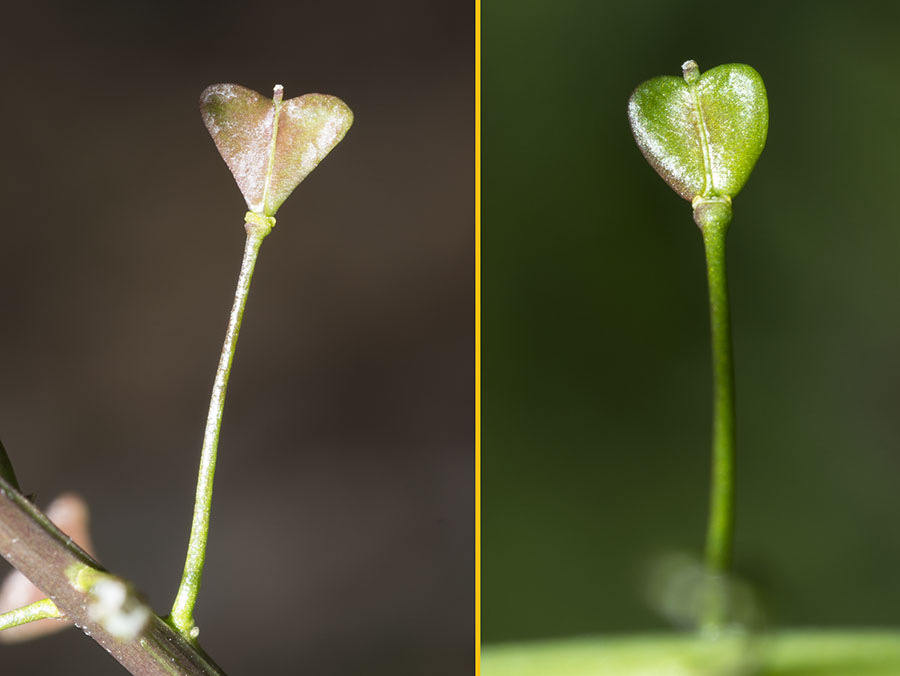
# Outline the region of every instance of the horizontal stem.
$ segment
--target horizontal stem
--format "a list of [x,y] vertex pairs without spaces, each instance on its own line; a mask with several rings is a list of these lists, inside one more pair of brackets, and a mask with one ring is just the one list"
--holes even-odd
[[770,632],[755,640],[743,634],[727,634],[711,641],[694,635],[669,633],[647,634],[626,634],[489,645],[482,647],[482,673],[527,676],[565,675],[570,676],[594,676],[598,674],[620,676],[699,676],[745,674],[763,674],[770,676],[880,676],[900,674],[900,631],[856,628],[852,630],[798,630]]

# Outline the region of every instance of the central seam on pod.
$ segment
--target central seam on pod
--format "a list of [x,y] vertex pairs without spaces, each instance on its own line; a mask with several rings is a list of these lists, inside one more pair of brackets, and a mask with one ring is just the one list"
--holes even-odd
[[707,197],[715,194],[715,186],[713,181],[711,152],[707,127],[703,110],[697,91],[697,84],[688,84],[693,102],[695,112],[697,116],[704,169],[704,186],[702,192],[702,196]]

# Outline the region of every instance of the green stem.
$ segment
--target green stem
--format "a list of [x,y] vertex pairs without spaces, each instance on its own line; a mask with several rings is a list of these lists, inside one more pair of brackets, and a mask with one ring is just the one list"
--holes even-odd
[[233,306],[228,323],[225,339],[214,382],[202,447],[201,458],[190,537],[183,575],[168,621],[186,637],[195,638],[199,632],[194,621],[193,613],[201,581],[207,544],[217,449],[228,381],[253,272],[262,242],[274,223],[274,219],[248,218],[246,243]]
[[726,198],[706,198],[695,201],[694,217],[702,232],[705,248],[710,301],[711,340],[713,371],[713,426],[710,506],[705,557],[708,570],[713,576],[710,592],[711,599],[704,625],[719,629],[725,620],[725,600],[721,593],[721,578],[730,570],[734,523],[734,457],[735,435],[734,413],[735,405],[732,351],[726,271],[725,238],[732,216],[730,200]]
[[64,617],[50,598],[46,598],[26,606],[1,614],[0,615],[0,631],[43,619],[60,619]]
[[717,573],[727,572],[730,566],[733,532],[734,447],[735,443],[733,367],[725,255],[725,237],[731,218],[731,207],[723,201],[700,203],[695,213],[703,222],[701,226],[705,247],[710,300],[711,337],[714,385],[711,496],[706,555],[707,564],[711,571]]

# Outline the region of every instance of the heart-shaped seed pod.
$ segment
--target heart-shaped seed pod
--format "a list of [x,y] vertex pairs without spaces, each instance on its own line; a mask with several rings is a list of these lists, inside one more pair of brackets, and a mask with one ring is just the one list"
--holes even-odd
[[628,103],[628,116],[636,142],[644,156],[665,181],[683,198],[692,201],[698,198],[732,198],[744,187],[765,145],[768,127],[768,105],[765,87],[759,74],[752,67],[741,64],[721,65],[701,74],[695,61],[688,61],[683,66],[683,77],[663,76],[648,80],[635,89]]
[[322,94],[308,94],[282,102],[283,88],[278,84],[271,99],[244,87],[233,84],[217,84],[209,87],[201,94],[200,103],[201,116],[219,151],[235,178],[250,212],[271,218],[297,186],[342,139],[352,125],[353,115],[345,103],[336,97]]

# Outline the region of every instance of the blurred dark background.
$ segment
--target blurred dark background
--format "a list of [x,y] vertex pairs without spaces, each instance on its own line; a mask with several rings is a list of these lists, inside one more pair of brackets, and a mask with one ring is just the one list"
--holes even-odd
[[488,642],[593,633],[662,629],[664,625],[641,599],[641,569],[659,553],[670,550],[702,551],[707,509],[711,393],[706,282],[701,239],[688,204],[669,189],[644,160],[631,137],[624,108],[634,86],[656,75],[680,75],[681,62],[695,58],[703,71],[721,63],[745,62],[759,70],[768,88],[771,121],[767,147],[735,207],[729,239],[729,266],[737,376],[738,450],[736,558],[739,570],[761,588],[775,626],[897,625],[900,584],[900,309],[900,222],[897,213],[900,83],[900,4],[887,2],[632,2],[485,0],[483,19],[483,295],[483,637]]
[[[470,671],[473,658],[473,314],[474,14],[470,4],[454,2],[149,2],[64,3],[36,1],[0,9],[0,136],[0,199],[4,207],[0,253],[0,432],[24,487],[42,506],[63,490],[80,490],[92,505],[97,552],[106,567],[135,581],[159,613],[168,610],[181,576],[206,408],[242,254],[245,204],[200,120],[196,100],[209,83],[236,82],[265,93],[281,82],[288,98],[312,91],[341,96],[355,112],[355,124],[345,139],[280,209],[277,227],[262,249],[231,380],[220,449],[208,564],[197,610],[202,644],[229,674],[458,674]],[[72,631],[33,644],[0,647],[2,674],[124,673],[97,645]]]

